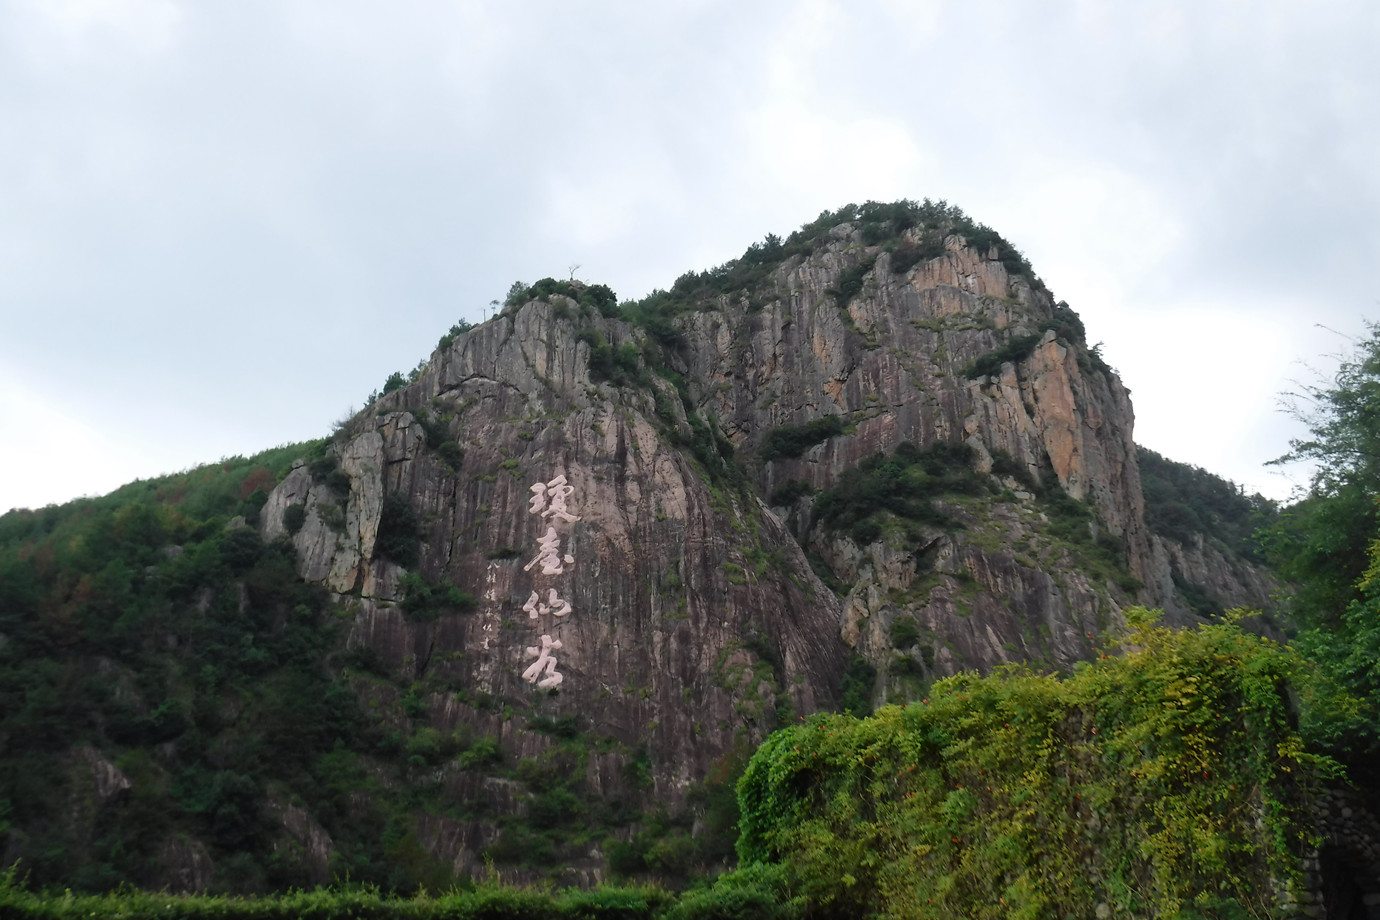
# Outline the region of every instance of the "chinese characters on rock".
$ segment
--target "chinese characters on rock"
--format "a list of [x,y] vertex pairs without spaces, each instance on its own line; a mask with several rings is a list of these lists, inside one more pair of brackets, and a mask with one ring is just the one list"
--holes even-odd
[[[545,533],[538,541],[538,551],[535,557],[524,566],[524,571],[530,572],[536,569],[539,576],[562,575],[574,562],[574,556],[561,550],[561,537],[555,526],[558,521],[567,524],[579,521],[580,517],[570,513],[568,502],[574,491],[562,474],[547,482],[539,482],[529,487],[533,494],[529,506],[529,513],[538,514],[549,523]],[[523,679],[544,690],[560,686],[565,677],[557,670],[558,663],[553,653],[562,649],[562,642],[544,633],[540,638],[540,646],[526,647],[527,656],[535,659],[522,674]],[[560,597],[556,587],[549,587],[544,600],[540,591],[534,589],[523,608],[532,620],[538,620],[538,629],[543,628],[542,617],[564,618],[572,612],[571,604]]]

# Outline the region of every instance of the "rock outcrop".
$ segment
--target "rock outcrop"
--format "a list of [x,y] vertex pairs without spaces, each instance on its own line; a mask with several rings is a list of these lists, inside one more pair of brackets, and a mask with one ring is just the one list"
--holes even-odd
[[[587,786],[610,798],[644,796],[673,808],[725,755],[755,743],[788,718],[840,705],[845,671],[870,682],[873,701],[913,699],[935,676],[1019,659],[1062,668],[1089,654],[1126,603],[1146,603],[1189,616],[1175,597],[1174,570],[1230,602],[1265,600],[1270,586],[1261,574],[1205,546],[1184,547],[1152,536],[1146,529],[1128,391],[1082,339],[1081,323],[1036,282],[952,232],[932,257],[893,272],[894,249],[868,244],[859,228],[844,222],[812,251],[787,257],[743,291],[714,292],[652,327],[609,316],[560,294],[516,304],[438,350],[408,386],[384,396],[344,427],[321,462],[299,463],[271,494],[259,521],[264,539],[290,538],[301,576],[337,594],[352,616],[349,644],[376,654],[391,675],[419,691],[428,725],[495,738],[512,762],[553,756],[555,741],[531,726],[564,717],[610,742],[579,764]],[[816,512],[821,497],[875,455],[891,455],[907,443],[920,453],[936,444],[963,445],[982,494],[935,495],[932,519],[907,521],[880,512],[871,530],[834,528]],[[499,832],[494,821],[432,817],[418,834],[430,852],[462,870],[474,869]],[[451,769],[446,788],[513,814],[527,806],[474,771]],[[797,451],[767,451],[774,433],[833,419],[825,436]],[[323,865],[321,836],[299,815],[291,835]],[[389,693],[361,679],[358,692],[376,705]],[[546,498],[560,492],[566,514],[551,514]],[[586,868],[592,879],[603,863],[596,852]]]

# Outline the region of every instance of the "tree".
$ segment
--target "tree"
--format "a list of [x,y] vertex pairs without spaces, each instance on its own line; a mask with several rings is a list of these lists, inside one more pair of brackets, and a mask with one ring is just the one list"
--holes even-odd
[[1306,624],[1322,626],[1336,626],[1349,605],[1360,597],[1358,583],[1368,566],[1367,548],[1377,528],[1377,500],[1380,496],[1380,325],[1367,323],[1368,336],[1356,342],[1354,352],[1342,361],[1334,380],[1329,385],[1310,385],[1291,397],[1290,412],[1309,426],[1309,437],[1292,439],[1289,452],[1273,463],[1312,461],[1316,466],[1307,496],[1285,510],[1266,536],[1270,560],[1284,578],[1299,585],[1294,611]]
[[1376,540],[1380,524],[1380,338],[1380,324],[1367,323],[1368,334],[1342,362],[1331,384],[1306,387],[1297,397],[1292,411],[1309,425],[1309,437],[1292,440],[1289,453],[1275,462],[1310,460],[1317,465],[1306,497],[1284,510],[1266,534],[1267,552],[1278,573],[1297,586],[1291,611],[1301,630],[1296,643],[1317,665],[1314,682],[1303,688],[1307,698],[1303,714],[1308,732],[1337,751],[1345,761],[1360,762],[1380,748],[1380,540]]

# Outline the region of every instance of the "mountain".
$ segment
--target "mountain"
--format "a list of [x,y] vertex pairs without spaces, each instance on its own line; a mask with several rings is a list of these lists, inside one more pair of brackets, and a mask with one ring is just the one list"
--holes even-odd
[[[406,889],[494,869],[507,878],[588,881],[613,873],[677,879],[730,861],[736,816],[731,785],[751,751],[772,731],[811,713],[920,699],[935,678],[1018,660],[1061,671],[1091,656],[1132,604],[1160,607],[1180,625],[1233,605],[1268,606],[1276,585],[1251,556],[1245,520],[1270,508],[1135,447],[1130,396],[1069,307],[1055,299],[1006,240],[945,204],[902,202],[847,207],[635,303],[618,304],[609,288],[573,281],[515,285],[499,315],[475,328],[455,327],[411,376],[394,375],[371,404],[325,440],[159,482],[132,485],[102,500],[0,518],[0,691],[4,700],[0,865],[23,857],[43,882],[251,890],[349,877]],[[1156,469],[1155,489],[1142,487],[1141,464]]]

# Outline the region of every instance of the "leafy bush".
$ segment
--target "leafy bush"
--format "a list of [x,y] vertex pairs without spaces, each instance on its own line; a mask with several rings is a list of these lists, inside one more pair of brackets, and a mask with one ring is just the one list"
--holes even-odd
[[470,746],[461,756],[461,765],[468,770],[473,770],[491,767],[502,762],[502,752],[496,739],[490,736],[482,736],[474,741]]
[[282,523],[285,530],[291,535],[298,533],[305,522],[307,515],[305,505],[301,503],[294,503],[286,507],[283,512]]
[[573,740],[581,735],[578,718],[572,714],[564,714],[557,717],[546,715],[539,715],[532,718],[529,722],[529,727],[536,731],[552,735],[565,740]]
[[889,629],[889,637],[893,648],[900,650],[908,649],[917,644],[920,638],[920,633],[918,625],[914,617],[909,615],[902,615],[893,620]]
[[402,388],[408,383],[405,377],[401,372],[395,371],[388,376],[382,390],[382,394],[386,395]]
[[419,519],[404,494],[393,492],[384,495],[375,545],[375,552],[382,557],[393,561],[407,568],[415,567],[419,563],[421,543]]
[[871,272],[875,264],[876,255],[864,259],[857,264],[841,272],[838,284],[832,291],[840,308],[845,307],[862,289],[866,275]]
[[399,585],[403,592],[402,609],[409,615],[417,619],[432,620],[444,613],[466,612],[475,608],[476,602],[473,596],[453,585],[432,583],[413,571],[402,575]]
[[996,377],[1000,374],[1002,366],[1006,363],[1017,363],[1029,357],[1045,334],[1041,332],[1011,337],[1000,347],[973,360],[961,372],[964,377],[974,379],[986,376]]
[[793,504],[801,497],[814,494],[815,488],[805,481],[792,479],[780,485],[773,490],[769,498],[769,504],[774,507],[785,507]]
[[515,306],[533,300],[550,302],[553,296],[566,297],[584,306],[596,309],[605,317],[613,317],[618,315],[617,297],[610,287],[602,284],[591,285],[575,280],[563,281],[547,277],[529,286],[516,281],[511,287],[505,300],[505,306]]
[[800,425],[775,428],[767,433],[758,452],[759,458],[764,461],[799,457],[811,447],[843,433],[844,423],[841,416],[829,415]]
[[325,479],[325,483],[329,490],[337,496],[343,498],[349,496],[351,489],[351,481],[349,476],[343,469],[336,467],[329,472]]
[[436,350],[445,350],[456,338],[474,328],[474,324],[463,320],[454,324],[447,333],[442,336],[437,343]]
[[937,233],[930,233],[918,242],[907,239],[891,251],[889,262],[891,272],[903,275],[920,262],[931,260],[944,254],[946,250],[942,236]]
[[1066,302],[1060,301],[1053,310],[1051,317],[1042,324],[1038,332],[1009,338],[1003,345],[979,357],[964,368],[962,374],[969,379],[999,375],[1002,365],[1009,362],[1017,363],[1029,357],[1046,332],[1053,331],[1057,337],[1074,348],[1081,369],[1086,373],[1099,372],[1110,373],[1111,369],[1101,357],[1098,346],[1087,348],[1084,324]]
[[989,451],[992,459],[991,473],[999,478],[1012,478],[1029,492],[1037,492],[1039,485],[1030,470],[1025,464],[1015,460],[1009,452],[1000,448],[995,448]]
[[872,543],[880,534],[880,525],[871,516],[885,511],[901,518],[943,526],[953,526],[953,521],[932,506],[931,499],[946,494],[981,494],[990,490],[988,482],[972,470],[973,451],[965,444],[936,442],[923,451],[904,441],[891,456],[875,455],[856,467],[842,472],[833,487],[819,494],[814,505],[814,518],[833,530],[852,529],[859,543]]
[[437,447],[436,452],[441,461],[453,471],[459,471],[463,463],[465,453],[455,440],[445,440]]
[[841,688],[841,702],[843,711],[859,718],[869,716],[872,711],[872,700],[877,674],[876,668],[860,656],[854,656],[846,667]]

